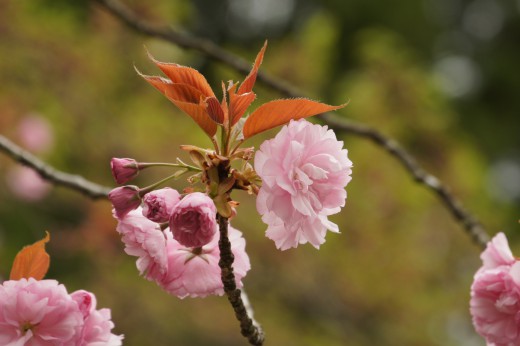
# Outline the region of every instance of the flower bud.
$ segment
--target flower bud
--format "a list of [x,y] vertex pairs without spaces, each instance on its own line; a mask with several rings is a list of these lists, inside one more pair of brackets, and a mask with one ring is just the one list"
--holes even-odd
[[174,189],[166,187],[162,189],[156,190],[146,194],[143,198],[143,216],[147,217],[150,220],[159,223],[168,222],[173,211],[175,206],[179,203],[180,199],[180,194]]
[[169,222],[174,239],[186,247],[201,247],[209,243],[213,238],[217,230],[216,213],[216,208],[211,198],[204,194],[199,192],[195,192],[188,195],[181,200],[174,209]]
[[111,163],[111,168],[112,174],[114,178],[118,184],[123,184],[131,180],[137,176],[139,172],[139,167],[137,161],[133,159],[127,158],[112,158]]
[[131,211],[137,208],[141,203],[141,198],[139,192],[139,188],[136,186],[121,186],[123,187],[118,187],[110,191],[108,197],[112,203],[115,210],[116,215],[118,219],[122,218]]

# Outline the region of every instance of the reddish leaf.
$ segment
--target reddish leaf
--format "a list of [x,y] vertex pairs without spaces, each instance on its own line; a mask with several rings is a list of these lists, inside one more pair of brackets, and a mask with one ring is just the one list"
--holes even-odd
[[332,106],[306,99],[290,99],[286,100],[277,100],[266,103],[262,105],[251,114],[247,119],[244,125],[243,134],[246,139],[254,135],[273,128],[286,123],[293,119],[299,119],[330,111],[336,110],[346,106],[346,104],[338,106]]
[[256,96],[253,92],[249,92],[242,94],[236,94],[234,90],[236,87],[232,87],[229,91],[229,109],[230,127],[237,123],[244,114],[249,106],[255,100]]
[[173,84],[168,80],[160,77],[152,76],[141,75],[144,79],[157,89],[164,95],[168,92],[171,98],[179,101],[193,103],[198,103],[200,99],[205,97],[200,91],[186,84]]
[[224,121],[224,116],[225,118],[224,112],[219,101],[214,97],[210,97],[205,99],[205,101],[207,105],[207,112],[211,119],[217,123],[222,124]]
[[262,47],[255,60],[255,62],[252,69],[248,75],[240,86],[238,90],[238,94],[242,94],[246,93],[251,92],[253,88],[256,81],[258,70],[263,60],[263,58],[267,45],[267,40],[266,40],[263,47]]
[[222,80],[222,88],[223,96],[221,104],[221,106],[224,112],[224,123],[227,124],[228,124],[229,120],[229,112],[227,100],[226,95],[226,89],[225,84]]
[[201,103],[192,103],[184,102],[176,100],[170,95],[167,89],[166,95],[174,104],[193,119],[211,138],[215,135],[217,129],[217,125],[209,116],[207,112],[205,103],[201,99]]
[[174,84],[186,84],[191,86],[201,92],[204,96],[208,97],[215,96],[211,88],[205,78],[201,73],[194,69],[189,67],[183,66],[173,63],[166,63],[158,61],[149,53],[148,54],[149,58],[156,64],[171,81]]
[[45,244],[50,240],[50,236],[48,232],[46,232],[46,237],[43,239],[23,248],[16,256],[10,274],[10,280],[21,280],[19,279],[32,277],[37,280],[43,279],[48,270],[50,263],[50,258],[45,249]]

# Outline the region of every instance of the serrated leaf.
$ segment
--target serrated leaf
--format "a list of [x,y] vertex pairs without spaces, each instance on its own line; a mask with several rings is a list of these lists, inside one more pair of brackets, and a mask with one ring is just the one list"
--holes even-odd
[[247,119],[244,125],[243,134],[246,139],[254,135],[284,124],[291,120],[295,120],[338,109],[345,107],[347,105],[333,106],[307,99],[286,99],[284,100],[277,100],[266,103],[257,108]]
[[50,263],[50,258],[45,249],[45,243],[49,242],[50,238],[49,232],[46,232],[46,237],[43,239],[23,248],[16,256],[14,260],[10,275],[10,280],[19,280],[23,278],[27,279],[31,277],[37,280],[43,279],[48,270]]
[[204,96],[208,97],[215,96],[210,86],[205,78],[201,73],[196,70],[192,68],[173,63],[169,63],[161,62],[157,60],[148,52],[149,57],[162,71],[174,84],[186,84],[191,86],[200,91]]
[[205,100],[207,107],[207,112],[211,119],[217,123],[222,124],[223,124],[225,116],[224,111],[221,106],[220,102],[215,98],[217,97],[210,97],[205,99]]
[[267,45],[267,39],[264,44],[259,53],[258,53],[251,71],[240,86],[238,90],[238,94],[242,94],[246,93],[251,92],[253,88],[257,78],[258,70],[263,60],[264,55]]

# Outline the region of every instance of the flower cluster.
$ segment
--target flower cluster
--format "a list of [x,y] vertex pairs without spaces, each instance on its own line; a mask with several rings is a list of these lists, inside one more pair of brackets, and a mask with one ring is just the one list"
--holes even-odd
[[45,250],[45,245],[50,239],[48,232],[45,238],[31,245],[25,247],[16,255],[10,274],[10,280],[3,282],[0,286],[0,345],[14,346],[19,345],[54,345],[87,346],[117,346],[122,345],[123,335],[115,335],[110,331],[115,327],[111,320],[111,313],[109,309],[96,309],[96,299],[93,293],[81,290],[68,294],[65,286],[54,280],[42,280],[47,272],[50,261],[49,256]]
[[98,345],[111,346],[122,345],[123,336],[112,335],[111,331],[114,326],[109,309],[96,310],[96,299],[92,293],[85,291],[78,291],[68,294],[66,288],[54,280],[37,280],[33,278],[17,280],[9,280],[0,285],[0,345],[63,345],[92,346]]
[[[128,158],[114,158],[111,163],[112,173],[117,183],[124,184],[136,177],[142,169],[154,166],[169,166],[178,170],[174,174],[144,189],[130,184],[113,189],[109,194],[118,223],[117,229],[126,245],[125,250],[128,254],[138,257],[137,266],[140,273],[169,292],[180,297],[222,294],[223,281],[233,283],[233,271],[237,287],[250,267],[241,233],[230,226],[226,236],[228,220],[236,216],[239,203],[230,198],[233,190],[243,190],[258,195],[257,208],[268,227],[267,236],[273,240],[278,248],[284,250],[308,242],[317,248],[324,242],[327,230],[339,232],[337,225],[328,220],[328,216],[339,212],[346,199],[345,187],[350,180],[352,164],[343,145],[327,127],[311,124],[302,118],[342,108],[306,99],[275,100],[262,105],[245,117],[247,109],[256,97],[253,89],[266,48],[265,44],[258,54],[250,72],[242,83],[222,84],[222,100],[218,99],[202,74],[191,68],[172,63],[161,62],[150,56],[151,60],[167,77],[140,75],[194,121],[208,136],[213,144],[214,149],[204,149],[189,144],[180,147],[188,153],[193,164],[187,164],[178,158],[175,163],[144,163]],[[256,154],[253,167],[254,148],[240,148],[243,142],[252,136],[288,123],[275,138],[264,143]],[[178,178],[186,173],[192,174],[187,179],[190,184],[181,194],[170,188],[154,190],[168,180]],[[220,273],[232,272],[228,280]],[[222,253],[220,264],[219,237]],[[224,231],[220,235],[218,222]]]
[[[143,216],[143,209],[139,208],[130,212],[118,221],[117,231],[122,235],[122,239],[125,244],[125,250],[127,254],[138,257],[136,264],[139,271],[145,278],[155,282],[167,292],[180,298],[189,297],[204,297],[210,295],[220,295],[224,293],[220,275],[220,269],[218,264],[220,252],[218,246],[218,235],[213,213],[213,222],[209,221],[204,227],[214,226],[210,241],[198,247],[185,246],[175,239],[170,227],[165,228],[162,232],[160,225]],[[230,227],[229,234],[233,254],[235,258],[234,270],[237,287],[242,287],[242,279],[250,268],[250,262],[245,250],[245,241],[240,231]],[[190,227],[190,220],[180,226],[193,231]],[[204,201],[198,205],[202,209],[210,209]],[[189,212],[198,212],[192,208],[198,206],[191,204]],[[176,213],[182,214],[183,210],[181,206]],[[209,214],[204,216],[209,219]],[[195,225],[200,222],[196,220]]]
[[498,233],[488,244],[486,249],[481,255],[483,265],[475,275],[471,290],[470,310],[476,331],[485,338],[488,346],[507,346],[520,345],[520,261],[514,257],[509,247],[507,239],[503,233]]

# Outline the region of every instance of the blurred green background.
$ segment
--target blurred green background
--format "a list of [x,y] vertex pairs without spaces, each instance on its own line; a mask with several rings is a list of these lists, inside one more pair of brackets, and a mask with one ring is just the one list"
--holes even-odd
[[[337,115],[372,125],[400,142],[432,173],[444,181],[467,207],[477,215],[491,233],[505,231],[516,254],[520,254],[519,218],[520,186],[520,76],[517,71],[520,58],[520,0],[404,0],[385,2],[326,0],[162,0],[136,1],[125,2],[144,17],[209,39],[251,61],[267,37],[269,44],[262,70],[288,81],[313,98],[332,104],[351,103]],[[395,161],[379,148],[360,138],[346,135],[343,139],[355,166],[346,207],[332,219],[340,225],[341,235],[330,234],[319,252],[308,245],[280,253],[264,234],[265,229],[249,195],[235,193],[241,204],[234,226],[244,232],[253,268],[244,281],[257,316],[267,334],[267,345],[484,345],[484,341],[474,333],[468,311],[469,289],[473,274],[480,265],[479,250],[431,193],[415,183]],[[185,158],[179,144],[211,145],[190,119],[134,73],[134,64],[147,75],[160,73],[146,57],[143,45],[159,59],[192,66],[203,72],[217,91],[221,80],[242,80],[244,76],[198,53],[135,34],[95,4],[85,0],[0,0],[0,133],[23,145],[23,125],[27,118],[47,121],[53,137],[46,148],[36,146],[32,151],[57,168],[114,187],[109,168],[110,157],[132,157],[142,161],[172,161],[178,156]],[[16,187],[16,165],[0,154],[0,275],[6,279],[14,256],[21,247],[42,238],[45,230],[51,231],[51,269],[47,277],[59,280],[71,290],[83,288],[96,293],[100,307],[111,307],[117,333],[125,333],[125,345],[246,345],[225,297],[179,300],[138,276],[134,259],[124,254],[107,201],[93,201],[63,188],[33,188],[32,201]],[[165,175],[164,169],[142,173],[136,184],[146,185]],[[281,96],[258,84],[256,104]],[[251,142],[256,145],[275,134],[275,130]],[[181,180],[172,186],[179,188],[186,186]]]

